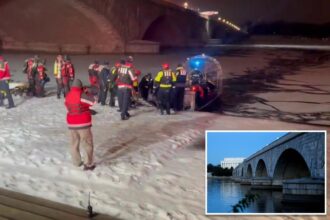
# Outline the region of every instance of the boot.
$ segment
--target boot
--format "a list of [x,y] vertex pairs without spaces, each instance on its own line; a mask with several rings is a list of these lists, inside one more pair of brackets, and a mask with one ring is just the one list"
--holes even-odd
[[84,167],[83,170],[86,171],[91,170],[91,171],[95,169],[96,165],[94,164],[89,165],[85,164],[84,163]]

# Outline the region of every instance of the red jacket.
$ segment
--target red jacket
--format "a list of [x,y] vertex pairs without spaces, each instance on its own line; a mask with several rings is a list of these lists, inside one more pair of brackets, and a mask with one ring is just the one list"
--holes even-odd
[[75,71],[74,67],[72,63],[67,61],[66,63],[65,61],[65,67],[66,65],[65,69],[66,67],[68,74],[71,80],[72,78],[72,81],[75,77]]
[[38,79],[40,80],[44,80],[46,76],[46,69],[44,65],[39,65],[37,68],[38,75]]
[[100,72],[99,67],[101,67],[97,64],[91,64],[89,67],[88,74],[89,72],[89,81],[91,86],[97,86],[98,88],[99,84],[99,74]]
[[76,87],[72,87],[70,91],[67,95],[65,100],[65,104],[68,111],[67,116],[67,122],[69,129],[78,129],[90,127],[92,126],[92,118],[90,110],[89,107],[95,104],[95,102],[94,98],[85,94],[81,88]]
[[5,80],[9,80],[11,78],[8,62],[3,60],[4,59],[0,58],[0,79],[1,81]]

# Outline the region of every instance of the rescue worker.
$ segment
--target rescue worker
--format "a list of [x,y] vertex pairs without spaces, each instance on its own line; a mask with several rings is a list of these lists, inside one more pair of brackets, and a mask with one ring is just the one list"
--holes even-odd
[[35,96],[36,95],[35,88],[35,77],[37,73],[37,68],[39,64],[40,60],[38,55],[35,55],[34,58],[30,58],[26,60],[25,59],[25,64],[23,69],[23,73],[27,74],[27,78],[29,86],[28,85],[28,90],[27,95],[31,96]]
[[110,100],[109,105],[111,107],[115,107],[115,98],[117,95],[118,87],[116,82],[118,78],[118,71],[121,65],[120,62],[117,62],[113,68],[112,67],[108,83],[109,85]]
[[134,60],[132,56],[128,56],[126,60],[126,65],[131,68],[134,74],[137,78],[137,80],[133,82],[133,86],[131,100],[131,106],[132,108],[136,108],[138,102],[139,94],[139,81],[138,79],[141,74],[141,71],[136,69],[133,62],[134,62]]
[[37,68],[37,74],[35,76],[35,92],[37,97],[43,97],[45,96],[45,92],[44,87],[47,82],[49,82],[49,78],[46,73],[46,69],[44,65],[40,63]]
[[66,65],[66,61],[63,59],[62,65],[61,68],[61,79],[62,87],[64,95],[65,98],[68,93],[69,93],[70,89],[70,71],[73,71],[68,68],[71,66]]
[[155,78],[154,83],[155,81],[154,89],[157,89],[158,86],[159,88],[157,95],[159,104],[160,111],[162,115],[164,114],[164,110],[165,108],[167,114],[170,115],[170,100],[172,88],[175,88],[176,77],[175,73],[171,70],[169,64],[168,65],[167,63],[162,65],[162,69],[157,75]]
[[153,81],[151,73],[149,73],[144,76],[144,78],[143,76],[139,84],[139,91],[141,95],[142,98],[146,101],[148,101],[148,97],[151,92],[152,94],[153,85]]
[[65,55],[64,58],[64,64],[63,64],[66,70],[67,74],[69,78],[69,84],[68,82],[69,91],[71,86],[71,85],[75,77],[75,70],[70,58],[68,55]]
[[[73,164],[77,166],[80,166],[84,164],[84,170],[92,170],[96,167],[93,161],[93,152],[94,148],[93,143],[93,137],[91,129],[92,125],[92,117],[90,107],[95,104],[95,99],[83,92],[83,87],[82,83],[79,79],[75,79],[72,84],[72,87],[65,99],[65,105],[67,109],[67,124],[70,132],[71,140],[71,153]],[[82,161],[80,151],[80,143],[83,143],[86,157],[84,162]]]
[[187,77],[187,73],[182,64],[179,64],[177,67],[176,72],[176,76],[177,80],[175,84],[174,95],[174,101],[173,105],[174,111],[182,111],[184,106],[184,101],[185,89]]
[[101,65],[100,68],[100,76],[99,85],[100,89],[99,100],[101,104],[101,105],[105,105],[108,91],[109,89],[110,71],[109,62],[104,62],[104,65]]
[[[88,71],[89,77],[90,86],[92,94],[96,97],[100,96],[99,95],[99,80],[100,66],[98,61],[94,61],[94,63],[90,64]],[[97,101],[100,102],[100,100]]]
[[0,106],[2,106],[4,105],[3,100],[5,97],[8,101],[8,105],[7,109],[9,109],[15,107],[12,96],[10,92],[9,83],[10,78],[11,78],[9,66],[8,62],[0,55],[0,92],[1,90],[0,99]]
[[126,63],[125,60],[121,61],[121,65],[118,70],[118,77],[117,81],[118,89],[118,94],[119,110],[121,113],[121,120],[125,120],[129,119],[130,115],[128,112],[128,109],[130,105],[133,87],[133,83],[138,80],[137,79],[137,78],[133,72],[133,71],[128,65],[127,67]]
[[54,76],[56,80],[57,86],[57,97],[59,100],[62,92],[65,97],[64,91],[64,88],[62,80],[62,75],[61,73],[62,65],[64,65],[64,63],[62,55],[58,55],[54,63]]

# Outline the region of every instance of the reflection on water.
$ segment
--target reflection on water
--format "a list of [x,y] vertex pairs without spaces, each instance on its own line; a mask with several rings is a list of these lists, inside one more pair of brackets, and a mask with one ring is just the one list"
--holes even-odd
[[310,212],[317,213],[322,213],[323,211],[320,205],[316,207],[297,204],[283,205],[282,200],[282,192],[275,190],[265,190],[259,189],[251,190],[251,186],[246,185],[242,185],[226,179],[216,179],[208,178],[207,195],[207,213],[232,213],[232,206],[238,203],[249,191],[254,194],[260,195],[256,202],[252,203],[249,207],[244,210],[244,213],[306,213]]

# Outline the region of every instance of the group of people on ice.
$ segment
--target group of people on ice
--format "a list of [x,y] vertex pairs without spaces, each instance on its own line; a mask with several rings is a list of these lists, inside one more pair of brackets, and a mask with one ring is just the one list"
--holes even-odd
[[[80,79],[74,79],[70,90],[65,99],[65,105],[67,109],[67,123],[70,131],[71,139],[71,154],[74,165],[79,167],[83,165],[85,170],[93,170],[96,166],[93,160],[93,137],[91,129],[92,123],[92,114],[89,108],[95,104],[97,100],[103,105],[105,105],[107,93],[110,92],[110,99],[109,103],[110,107],[115,107],[115,97],[118,97],[119,109],[122,121],[130,118],[128,111],[131,106],[132,99],[136,94],[139,91],[144,99],[147,99],[150,91],[158,96],[160,112],[170,114],[171,96],[173,90],[177,102],[175,106],[178,110],[183,108],[183,100],[186,77],[186,72],[182,65],[178,65],[176,72],[172,71],[168,64],[163,64],[161,72],[160,70],[153,81],[152,75],[148,74],[142,78],[138,86],[138,81],[139,71],[135,70],[131,56],[127,60],[122,60],[110,68],[108,62],[101,65],[96,61],[89,66],[89,75],[90,89],[86,92]],[[79,148],[82,141],[85,145],[86,160],[83,163]]]
[[28,83],[28,88],[27,95],[30,96],[43,97],[45,96],[45,92],[44,88],[46,83],[50,81],[50,79],[47,75],[46,72],[47,70],[45,66],[45,61],[41,61],[41,60],[38,55],[36,55],[32,58],[25,60],[23,71],[26,74]]
[[[84,86],[81,80],[75,78],[75,70],[69,56],[58,55],[55,60],[53,73],[56,80],[57,88],[57,98],[60,99],[62,94],[65,99],[65,104],[67,111],[67,122],[71,137],[71,155],[74,164],[78,166],[84,165],[84,170],[92,170],[96,167],[93,161],[93,139],[91,130],[92,122],[92,114],[90,107],[98,102],[102,105],[106,105],[107,96],[108,92],[110,96],[109,107],[115,107],[115,99],[118,98],[120,116],[122,120],[127,120],[130,118],[129,109],[133,107],[137,104],[138,94],[144,99],[148,101],[151,96],[157,97],[157,106],[160,110],[160,114],[171,114],[170,110],[172,106],[176,112],[183,109],[183,101],[187,75],[185,70],[182,65],[178,65],[176,70],[172,71],[169,64],[163,64],[161,69],[154,78],[150,73],[146,74],[139,82],[138,78],[141,72],[134,67],[133,58],[129,57],[121,60],[111,67],[107,61],[101,64],[97,61],[91,64],[88,69],[89,86]],[[28,86],[27,95],[32,96],[41,97],[45,96],[44,86],[49,80],[46,71],[45,63],[37,55],[32,58],[26,59],[23,71],[27,76]],[[10,72],[8,62],[0,55],[0,106],[3,105],[4,98],[8,98],[8,108],[14,107],[14,103],[9,88]],[[80,154],[79,146],[81,142],[85,144],[86,158],[85,165],[82,161]]]
[[[127,59],[123,59],[111,66],[108,61],[101,64],[97,61],[90,64],[88,70],[89,86],[84,88],[85,92],[90,95],[95,97],[98,102],[102,105],[106,105],[107,96],[110,95],[109,104],[110,107],[115,107],[115,100],[118,98],[119,110],[122,120],[128,120],[130,116],[128,110],[136,106],[138,97],[140,96],[147,101],[150,96],[157,96],[157,106],[159,107],[161,114],[165,113],[170,114],[170,108],[172,107],[175,111],[179,111],[183,109],[184,92],[186,83],[186,72],[182,65],[179,64],[175,72],[171,70],[169,64],[163,64],[161,69],[153,80],[151,73],[146,74],[139,82],[140,71],[136,69],[133,63],[133,57],[129,56]],[[64,91],[64,96],[69,89],[74,78],[74,69],[72,63],[69,61],[64,61],[69,63],[67,64],[63,64],[59,56],[54,65],[54,74],[58,82],[58,97],[60,97],[60,91]],[[57,69],[62,69],[62,74],[59,78]],[[69,67],[60,68],[59,63]]]

